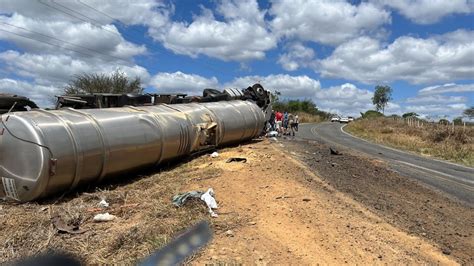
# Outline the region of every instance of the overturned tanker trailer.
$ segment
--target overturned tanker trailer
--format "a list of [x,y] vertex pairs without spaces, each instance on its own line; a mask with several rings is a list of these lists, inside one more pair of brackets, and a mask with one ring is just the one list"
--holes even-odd
[[7,113],[1,116],[0,133],[0,174],[2,185],[0,189],[0,198],[8,198],[23,202],[33,200],[59,192],[73,189],[82,184],[98,182],[128,171],[148,166],[157,165],[165,161],[207,149],[250,139],[260,135],[271,110],[270,93],[258,84],[243,90],[225,89],[226,100],[211,102],[195,102],[180,104],[162,104],[147,106],[132,106],[117,108],[95,109],[76,109],[68,108],[50,111],[40,110]]

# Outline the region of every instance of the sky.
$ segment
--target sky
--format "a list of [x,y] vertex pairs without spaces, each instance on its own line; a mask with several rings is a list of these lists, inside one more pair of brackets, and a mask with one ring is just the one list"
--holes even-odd
[[139,77],[147,92],[167,93],[176,92],[200,95],[204,88],[224,89],[228,87],[245,88],[258,82],[271,91],[279,91],[283,99],[312,99],[320,109],[339,114],[357,116],[361,112],[374,108],[371,99],[375,85],[389,85],[393,90],[392,100],[386,108],[386,114],[402,114],[406,112],[415,112],[428,119],[453,118],[461,116],[463,111],[474,104],[474,0],[379,0],[357,1],[317,0],[313,1],[293,0],[260,1],[252,0],[196,1],[144,0],[0,0],[0,92],[27,96],[43,107],[50,106],[54,95],[60,94],[63,87],[76,75],[84,73],[110,73],[118,69],[130,77]]

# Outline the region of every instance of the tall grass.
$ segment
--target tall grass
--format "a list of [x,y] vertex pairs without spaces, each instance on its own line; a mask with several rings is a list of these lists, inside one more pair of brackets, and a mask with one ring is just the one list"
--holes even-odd
[[420,154],[439,158],[463,164],[469,166],[474,166],[474,127],[470,126],[456,126],[433,123],[415,123],[407,124],[405,120],[384,117],[373,119],[359,119],[349,124],[345,129],[349,132],[357,136],[382,144],[394,147],[419,153]]
[[327,119],[318,115],[311,114],[304,112],[296,112],[299,118],[299,122],[302,123],[318,123],[323,121]]

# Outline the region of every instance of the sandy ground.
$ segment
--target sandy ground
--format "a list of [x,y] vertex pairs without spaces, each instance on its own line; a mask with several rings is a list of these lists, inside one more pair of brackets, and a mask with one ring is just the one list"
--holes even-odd
[[[453,259],[442,254],[440,248],[417,237],[406,233],[389,224],[363,206],[339,192],[322,180],[299,162],[282,152],[284,144],[264,142],[245,146],[238,150],[225,150],[213,165],[223,170],[223,174],[217,177],[190,184],[190,189],[202,187],[214,187],[219,201],[221,215],[218,219],[229,219],[230,231],[219,231],[210,245],[193,263],[197,264],[210,263],[277,264],[350,264],[421,263],[456,264]],[[250,160],[246,163],[225,164],[225,159],[233,156],[244,156]],[[232,214],[238,214],[239,222],[232,223]]]
[[[156,173],[143,173],[134,175],[126,182],[104,185],[98,190],[86,190],[74,195],[24,205],[0,204],[0,258],[2,262],[40,253],[49,250],[63,250],[81,257],[88,264],[133,263],[165,244],[182,230],[202,219],[210,219],[214,233],[212,242],[187,262],[194,265],[231,263],[256,264],[420,264],[456,264],[464,261],[452,255],[445,255],[437,242],[411,233],[388,219],[350,194],[341,192],[329,181],[318,177],[310,167],[298,158],[305,146],[288,148],[293,144],[264,140],[219,150],[220,157],[214,158],[204,155]],[[214,189],[219,206],[217,218],[210,218],[203,205],[196,201],[179,209],[171,205],[170,199],[175,193],[191,190],[204,190],[210,187]],[[53,212],[61,214],[66,223],[74,222],[87,231],[81,235],[57,234],[50,220]],[[115,221],[98,224],[91,221],[94,209],[101,198],[106,198],[111,204],[109,212],[119,217]],[[226,163],[227,159],[235,156],[248,158],[246,163],[238,162]]]

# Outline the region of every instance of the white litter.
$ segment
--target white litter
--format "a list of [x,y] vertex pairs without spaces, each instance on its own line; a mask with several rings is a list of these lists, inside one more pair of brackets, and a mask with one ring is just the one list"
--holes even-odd
[[204,201],[208,207],[209,208],[209,212],[212,218],[213,217],[218,217],[218,215],[212,210],[218,208],[217,203],[214,197],[214,192],[212,188],[209,188],[201,197],[200,199]]
[[106,199],[102,199],[99,203],[98,205],[100,206],[98,207],[105,208],[109,207],[109,203],[104,200]]
[[106,222],[114,220],[117,217],[108,213],[103,213],[105,214],[98,214],[94,216],[93,221],[96,222]]
[[278,142],[278,139],[275,137],[271,137],[270,140],[277,142]]
[[219,156],[218,152],[213,152],[210,156],[211,158],[215,158]]
[[278,136],[278,132],[276,131],[271,131],[267,133],[267,136],[270,137],[274,137]]

